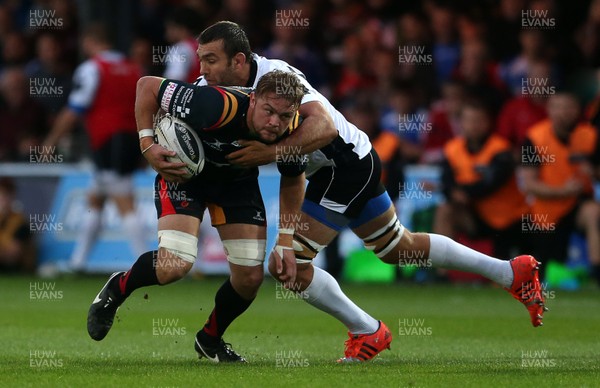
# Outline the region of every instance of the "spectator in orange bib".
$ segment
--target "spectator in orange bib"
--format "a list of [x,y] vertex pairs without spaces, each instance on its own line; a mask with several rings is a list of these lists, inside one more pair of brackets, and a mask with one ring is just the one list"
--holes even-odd
[[532,238],[534,254],[544,261],[551,259],[566,261],[569,238],[574,229],[584,233],[587,241],[588,255],[592,268],[592,274],[600,284],[600,206],[594,201],[592,183],[597,173],[596,169],[600,161],[599,137],[596,129],[588,123],[581,122],[581,107],[576,97],[568,93],[559,93],[551,96],[548,102],[548,118],[530,128],[525,143],[522,147],[521,172],[523,188],[526,194],[532,198],[531,213],[522,226],[524,232],[529,232]]
[[462,135],[451,140],[445,146],[442,178],[443,190],[447,201],[437,208],[434,229],[439,233],[454,238],[457,232],[462,232],[471,237],[489,237],[493,239],[495,257],[508,258],[513,245],[522,250],[526,249],[520,230],[520,224],[522,217],[528,214],[528,208],[523,195],[517,186],[512,148],[509,142],[492,131],[493,119],[488,107],[477,101],[466,101],[462,109],[461,118]]

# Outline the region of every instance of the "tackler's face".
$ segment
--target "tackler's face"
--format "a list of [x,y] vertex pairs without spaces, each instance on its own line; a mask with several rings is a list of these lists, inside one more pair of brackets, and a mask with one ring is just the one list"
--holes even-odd
[[208,85],[213,86],[217,85],[226,86],[241,86],[235,84],[235,65],[231,58],[228,57],[224,49],[222,39],[208,43],[198,45],[197,54],[201,65],[200,73],[205,79]]
[[274,93],[268,93],[258,96],[254,93],[250,94],[250,105],[248,111],[248,122],[250,130],[265,143],[273,143],[286,131],[295,115],[298,108],[296,105],[292,105],[288,100]]

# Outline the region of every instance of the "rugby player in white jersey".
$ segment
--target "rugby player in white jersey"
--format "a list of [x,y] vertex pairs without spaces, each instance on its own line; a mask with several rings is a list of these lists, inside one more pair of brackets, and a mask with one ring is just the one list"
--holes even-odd
[[[263,74],[276,69],[297,73],[308,90],[298,111],[305,119],[292,135],[277,143],[268,145],[255,141],[239,141],[245,148],[227,155],[231,163],[246,167],[271,163],[278,159],[278,150],[298,151],[310,155],[306,173],[308,184],[298,225],[308,226],[294,232],[294,247],[297,260],[296,280],[292,290],[302,293],[308,303],[340,320],[348,329],[345,353],[340,362],[369,360],[389,346],[392,337],[386,326],[359,308],[343,293],[335,279],[325,271],[312,265],[311,261],[344,227],[348,227],[384,262],[397,265],[419,260],[423,266],[460,270],[480,274],[501,285],[527,307],[533,326],[541,326],[545,306],[538,274],[539,263],[530,255],[519,256],[510,261],[493,258],[466,247],[442,235],[410,232],[399,223],[394,206],[379,180],[381,171],[380,162],[365,133],[349,122],[331,105],[329,101],[311,86],[300,71],[280,60],[267,59],[252,53],[245,32],[236,23],[221,21],[207,28],[200,34],[198,53],[201,65],[201,76],[196,83],[202,85],[255,86]],[[175,166],[157,158],[149,161],[158,169],[178,180],[181,173]],[[277,254],[272,252],[268,268],[278,280],[282,264]]]

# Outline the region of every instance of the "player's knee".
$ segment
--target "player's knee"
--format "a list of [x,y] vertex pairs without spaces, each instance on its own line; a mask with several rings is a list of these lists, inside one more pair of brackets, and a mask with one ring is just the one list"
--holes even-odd
[[296,282],[296,283],[301,284],[309,285],[312,281],[314,272],[312,263],[303,263],[297,265]]
[[244,282],[244,287],[248,289],[256,289],[256,290],[260,287],[262,283],[264,278],[264,274],[261,268],[261,271],[254,271],[247,276],[245,278],[243,284]]
[[231,281],[233,286],[243,296],[250,298],[255,296],[264,278],[264,273],[261,265],[256,267],[238,267],[232,271]]
[[273,278],[277,279],[277,275],[276,266],[273,260],[269,260],[268,266],[268,270],[270,274]]
[[[157,278],[160,285],[165,285],[176,281],[181,279],[189,272],[189,268],[185,268],[186,264],[176,267],[157,267],[156,272]],[[179,266],[179,263],[175,264]]]
[[155,268],[158,281],[162,285],[174,282],[184,277],[188,273],[192,266],[192,264],[182,259],[175,254],[163,248],[159,248],[155,263]]
[[160,284],[166,284],[181,279],[188,273],[196,259],[198,241],[196,236],[175,230],[162,230],[158,232],[159,244],[159,248],[155,266],[158,279]]

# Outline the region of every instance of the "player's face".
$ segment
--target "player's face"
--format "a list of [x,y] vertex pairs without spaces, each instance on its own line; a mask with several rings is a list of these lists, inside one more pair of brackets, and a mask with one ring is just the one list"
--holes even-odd
[[222,40],[219,40],[199,45],[197,52],[201,67],[200,72],[204,77],[209,85],[236,86],[241,86],[235,84],[235,68],[232,60],[230,60],[224,50]]
[[296,112],[297,107],[290,104],[286,99],[279,97],[274,93],[268,93],[263,96],[257,96],[253,92],[250,96],[250,106],[248,110],[249,129],[265,143],[273,143],[283,134],[288,127]]

